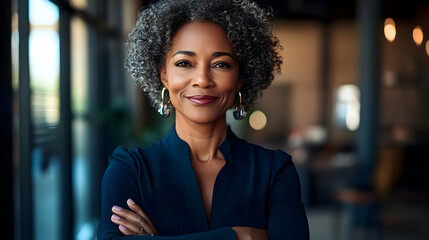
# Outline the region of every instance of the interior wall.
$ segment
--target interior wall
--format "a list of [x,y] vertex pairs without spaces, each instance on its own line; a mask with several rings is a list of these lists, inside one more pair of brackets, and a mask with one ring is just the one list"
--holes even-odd
[[329,112],[328,117],[330,142],[336,145],[340,145],[346,143],[354,142],[355,133],[345,129],[341,129],[335,126],[333,120],[333,115],[334,93],[339,86],[346,84],[358,84],[358,42],[359,38],[358,34],[357,23],[351,20],[343,20],[341,21],[333,22],[330,26],[329,46],[330,54],[328,76],[329,89],[328,98],[328,109],[325,110]]
[[318,123],[319,119],[318,112],[320,95],[321,59],[321,45],[322,31],[321,24],[315,21],[277,21],[275,25],[276,27],[276,34],[283,48],[282,54],[283,60],[282,73],[276,77],[271,88],[275,88],[279,85],[290,85],[290,96],[288,99],[290,102],[290,127],[298,131],[303,131],[309,127]]

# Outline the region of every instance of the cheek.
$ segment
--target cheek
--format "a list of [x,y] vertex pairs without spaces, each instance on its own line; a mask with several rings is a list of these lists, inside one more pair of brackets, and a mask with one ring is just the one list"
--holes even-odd
[[235,79],[229,79],[229,81],[225,81],[221,84],[218,85],[219,89],[226,95],[226,102],[229,104],[227,105],[232,105],[234,101],[235,97],[237,93],[238,85],[237,87],[238,81]]
[[175,97],[178,93],[179,94],[187,88],[188,84],[187,77],[180,74],[177,74],[173,72],[167,76],[168,82],[169,90],[171,97]]

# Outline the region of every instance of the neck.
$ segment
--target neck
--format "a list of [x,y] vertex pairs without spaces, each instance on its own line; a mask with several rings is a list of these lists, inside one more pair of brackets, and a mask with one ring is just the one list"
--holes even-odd
[[217,120],[213,122],[203,124],[194,122],[191,121],[176,113],[176,124],[175,128],[178,136],[188,144],[190,149],[191,160],[200,163],[209,163],[213,160],[224,159],[218,148],[225,138],[227,134],[226,121],[225,115],[221,117]]

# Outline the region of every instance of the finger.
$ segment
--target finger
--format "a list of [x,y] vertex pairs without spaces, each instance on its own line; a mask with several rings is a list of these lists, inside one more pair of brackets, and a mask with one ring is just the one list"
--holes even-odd
[[139,231],[140,227],[145,231],[149,233],[155,232],[151,228],[150,230],[150,225],[137,213],[128,210],[120,207],[118,206],[113,206],[112,208],[112,212],[116,215],[122,219],[117,220],[119,223],[124,225],[130,229],[135,231],[136,232],[140,233],[142,231]]
[[135,213],[126,209],[124,209],[121,207],[114,205],[116,206],[113,206],[111,210],[112,210],[113,213],[123,218],[125,218],[129,220],[133,219],[133,216],[131,215],[137,215],[137,213]]
[[126,219],[122,218],[115,214],[114,213],[111,217],[111,221],[116,224],[119,225],[121,232],[125,233],[128,235],[135,235],[139,234],[141,235],[146,234],[144,235],[148,234],[148,233],[144,231],[143,227],[140,226],[136,224],[134,224]]
[[121,217],[133,222],[138,223],[139,223],[139,214],[133,211],[128,210],[120,207],[118,206],[113,206],[112,208],[112,212]]
[[119,225],[119,228],[120,232],[121,232],[125,235],[129,236],[130,235],[135,235],[135,233],[126,227],[122,225]]
[[113,212],[120,217],[129,221],[130,223],[129,225],[125,225],[130,229],[135,231],[140,233],[141,231],[139,232],[140,226],[147,234],[156,233],[156,229],[153,229],[149,223],[138,213],[122,208],[118,206],[113,206],[112,208],[112,212]]
[[149,230],[149,233],[152,233],[158,234],[158,233],[156,229],[148,215],[144,212],[138,204],[136,204],[131,198],[127,200],[127,204],[131,210],[135,211],[136,212],[141,216],[144,218],[144,219],[149,225],[153,231],[151,232]]

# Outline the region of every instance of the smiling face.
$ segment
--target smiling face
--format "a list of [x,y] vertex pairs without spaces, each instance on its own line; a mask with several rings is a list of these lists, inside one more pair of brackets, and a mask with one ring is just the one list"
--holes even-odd
[[172,40],[172,45],[166,55],[165,66],[160,66],[160,71],[161,79],[165,87],[169,90],[169,94],[172,104],[176,110],[176,119],[183,117],[195,123],[210,123],[221,119],[225,119],[225,113],[232,105],[234,101],[235,95],[241,86],[241,82],[239,79],[239,67],[237,58],[234,53],[227,38],[224,30],[216,24],[208,22],[192,22],[185,25],[179,29]]

